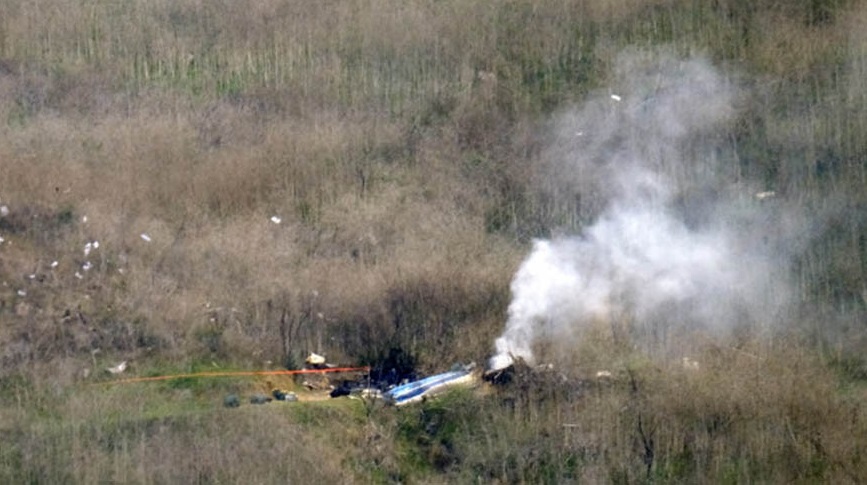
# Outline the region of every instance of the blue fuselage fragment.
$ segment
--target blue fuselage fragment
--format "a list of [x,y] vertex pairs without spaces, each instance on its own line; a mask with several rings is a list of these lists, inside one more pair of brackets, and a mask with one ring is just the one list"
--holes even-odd
[[405,404],[422,400],[426,396],[434,394],[450,387],[470,385],[473,381],[473,376],[468,370],[458,370],[435,375],[396,387],[385,393],[385,398],[392,403],[399,406]]

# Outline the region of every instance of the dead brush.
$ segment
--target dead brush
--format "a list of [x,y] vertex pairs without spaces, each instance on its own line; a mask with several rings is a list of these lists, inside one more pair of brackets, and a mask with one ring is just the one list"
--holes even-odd
[[[0,0],[0,202],[11,210],[0,222],[0,431],[13,446],[0,447],[0,482],[234,482],[321,481],[588,482],[856,482],[867,474],[862,461],[865,436],[860,372],[864,299],[865,72],[864,1],[776,2],[653,0],[484,1],[480,0],[402,1],[96,2]],[[793,235],[798,305],[790,324],[813,337],[815,347],[790,342],[721,341],[636,350],[632,321],[600,322],[571,354],[549,359],[573,382],[593,382],[570,393],[556,374],[525,382],[510,398],[459,396],[434,412],[437,424],[400,442],[396,415],[369,411],[369,427],[319,410],[288,416],[223,409],[190,390],[79,392],[83,372],[135,359],[135,372],[162,365],[287,365],[312,350],[352,362],[396,346],[415,355],[423,372],[487,356],[506,315],[509,281],[532,239],[582,229],[602,203],[584,184],[564,188],[545,173],[549,120],[611,86],[614,60],[623,47],[652,50],[661,44],[681,57],[697,53],[726,69],[726,82],[749,87],[730,128],[712,135],[718,165],[693,164],[716,171],[736,190],[758,186],[794,212],[817,215],[809,231]],[[852,369],[844,387],[821,357],[836,348]],[[85,259],[82,246],[97,239],[101,247]],[[712,197],[718,187],[694,186]]]

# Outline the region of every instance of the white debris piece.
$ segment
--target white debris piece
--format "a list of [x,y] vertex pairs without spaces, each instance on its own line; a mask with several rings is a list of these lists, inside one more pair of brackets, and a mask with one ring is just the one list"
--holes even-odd
[[5,240],[1,235],[0,238],[0,244],[2,244]]
[[82,279],[83,277],[80,273],[76,271],[74,275],[77,279]]
[[0,217],[4,217],[8,215],[10,211],[8,207],[9,206],[3,205],[1,206],[0,207]]
[[492,374],[502,370],[504,370],[513,365],[515,362],[511,355],[507,353],[501,353],[494,356],[489,359],[488,368],[488,374]]
[[82,220],[83,223],[87,223],[88,222],[88,218],[87,215],[84,215],[81,220]]
[[755,197],[760,200],[763,200],[768,198],[772,198],[776,195],[774,191],[764,191],[756,194]]
[[36,274],[30,274],[29,273],[28,278],[32,280],[36,278]]
[[612,100],[620,102],[622,99],[619,95],[613,94],[610,96]]
[[106,369],[109,373],[114,374],[118,374],[122,373],[127,369],[128,365],[127,361],[124,361],[113,367],[110,367]]
[[682,365],[685,369],[692,370],[699,370],[700,367],[698,362],[688,357],[683,357],[682,360]]
[[91,270],[93,266],[91,262],[89,261],[85,261],[85,262],[82,266],[82,270],[85,271],[85,272]]
[[53,261],[50,266],[51,268],[55,268],[59,265],[58,261]]
[[596,373],[596,378],[599,379],[611,378],[612,377],[612,373],[610,371],[606,370],[601,370]]
[[85,244],[84,249],[84,255],[86,256],[90,254],[90,252],[94,250],[99,248],[99,242],[95,240],[96,241],[89,242]]
[[20,297],[25,297],[27,294],[25,290],[21,289],[20,289],[18,290],[17,291],[17,295],[22,296]]
[[320,365],[325,364],[326,360],[324,356],[315,353],[311,353],[305,360],[306,363],[312,365]]
[[146,242],[151,242],[152,239],[151,238],[148,234],[144,233],[143,232],[140,236],[142,240],[143,240]]
[[282,220],[280,217],[276,216],[273,216],[269,219],[275,224],[280,224]]

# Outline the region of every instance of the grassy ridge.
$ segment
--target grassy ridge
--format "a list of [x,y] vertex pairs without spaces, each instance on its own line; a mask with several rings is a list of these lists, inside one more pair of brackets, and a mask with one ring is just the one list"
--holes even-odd
[[[379,480],[626,481],[746,481],[851,480],[865,473],[857,458],[860,448],[843,431],[863,435],[861,396],[867,280],[867,4],[859,0],[815,0],[810,2],[653,0],[477,1],[232,1],[0,0],[0,203],[11,210],[0,222],[0,386],[5,390],[0,425],[21,445],[1,458],[4,481],[233,481],[241,476],[268,483],[281,477]],[[578,230],[594,217],[594,203],[546,184],[540,169],[548,148],[550,119],[591,98],[617,89],[617,56],[628,49],[650,58],[663,50],[678,58],[705,56],[747,94],[737,100],[735,120],[714,139],[722,182],[746,190],[772,190],[791,213],[808,213],[814,223],[792,243],[799,301],[785,346],[726,341],[721,348],[756,345],[757,360],[705,347],[699,374],[685,374],[632,353],[628,344],[600,334],[580,353],[575,373],[589,376],[602,367],[620,371],[616,385],[598,388],[589,400],[558,395],[554,389],[518,389],[515,397],[485,399],[477,410],[462,400],[410,414],[376,414],[350,442],[372,454],[336,459],[334,468],[313,465],[323,437],[280,420],[280,430],[313,448],[291,464],[269,465],[298,447],[270,435],[254,416],[242,415],[229,431],[241,445],[218,443],[221,429],[197,414],[219,398],[178,417],[182,404],[151,423],[146,415],[125,425],[77,415],[52,401],[91,399],[68,389],[118,361],[132,359],[136,373],[167,366],[297,364],[308,351],[322,351],[335,361],[371,362],[398,348],[415,358],[423,371],[441,370],[444,362],[484,359],[502,328],[511,277],[533,237]],[[198,469],[148,450],[158,440],[201,457],[235,454],[256,458],[241,464],[203,458]],[[106,401],[95,407],[140,416],[148,407]],[[100,433],[119,434],[123,447],[105,447]],[[751,377],[748,383],[719,371],[729,366]],[[655,430],[652,458],[648,455],[645,424]],[[152,403],[145,393],[118,399]],[[101,246],[85,256],[84,245],[95,240]],[[262,453],[249,435],[269,443]]]
[[0,473],[5,479],[50,482],[122,481],[144,483],[183,480],[206,482],[245,479],[263,483],[314,478],[360,483],[427,482],[504,482],[561,483],[565,481],[672,482],[703,480],[726,484],[754,480],[779,483],[824,481],[857,482],[865,471],[859,457],[867,431],[864,425],[864,382],[841,386],[835,372],[817,360],[813,351],[787,341],[775,346],[746,345],[738,349],[713,346],[704,349],[700,368],[651,363],[618,344],[606,348],[606,355],[594,363],[612,369],[612,376],[586,380],[554,373],[538,374],[497,390],[457,391],[438,399],[405,408],[373,406],[347,399],[300,403],[244,404],[238,409],[223,409],[219,401],[224,393],[261,391],[261,384],[230,382],[65,387],[60,394],[39,384],[20,385],[3,400],[0,428],[15,443],[0,452]]

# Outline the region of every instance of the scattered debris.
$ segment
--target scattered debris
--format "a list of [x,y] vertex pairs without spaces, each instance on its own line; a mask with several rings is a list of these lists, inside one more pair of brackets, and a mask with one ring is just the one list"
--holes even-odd
[[296,393],[280,389],[275,389],[271,392],[275,400],[280,401],[293,402],[298,401],[298,397]]
[[262,394],[256,394],[250,397],[250,404],[254,404],[259,405],[268,403],[272,401],[273,399],[272,398]]
[[148,234],[144,233],[143,232],[140,236],[142,240],[143,240],[146,242],[151,242],[152,239],[151,238]]
[[329,394],[330,397],[333,398],[345,396],[349,396],[355,391],[358,386],[358,382],[344,380],[340,386],[334,388]]
[[86,215],[84,215],[81,220],[83,224],[88,222],[88,216]]
[[762,200],[775,197],[776,195],[775,191],[764,191],[756,194],[755,196],[758,200]]
[[113,367],[110,367],[106,369],[109,373],[114,374],[118,374],[122,373],[126,370],[128,366],[128,361],[124,361],[119,364]]
[[276,216],[273,216],[269,219],[275,224],[280,224],[282,220],[280,217]]
[[315,353],[311,353],[305,360],[305,363],[312,366],[324,365],[326,364],[326,360],[324,356]]
[[385,399],[384,395],[379,389],[373,388],[364,388],[354,394],[350,395],[350,397],[356,397],[367,400],[374,399]]
[[27,294],[25,290],[21,289],[17,290],[17,296],[25,297]]
[[609,379],[612,377],[612,373],[610,371],[606,370],[601,370],[597,372],[596,371],[595,377],[598,379]]
[[229,408],[236,408],[240,406],[240,400],[238,396],[234,394],[230,394],[225,397],[223,401],[224,407]]
[[10,211],[7,205],[3,205],[1,206],[0,207],[0,217],[6,217],[10,212]]
[[2,244],[5,240],[1,235],[0,238],[0,244]]
[[459,387],[471,387],[477,384],[478,376],[472,372],[475,365],[471,364],[467,366],[460,366],[460,369],[432,376],[393,388],[384,394],[385,400],[390,403],[399,406],[421,401],[428,397],[441,393],[449,389]]
[[86,272],[90,270],[93,266],[91,262],[89,261],[85,261],[85,262],[82,266],[82,270]]
[[683,357],[682,360],[682,365],[685,369],[692,370],[699,370],[700,367],[698,362],[688,357]]
[[[522,358],[513,356],[506,354],[499,354],[489,359],[487,369],[483,375],[483,379],[488,382],[495,385],[507,385],[513,382],[517,376],[525,376],[542,369],[538,367],[534,368],[527,364]],[[547,370],[547,365],[544,369]]]
[[613,94],[610,96],[612,100],[619,102],[623,99],[618,95],[614,94]]
[[91,251],[99,248],[99,242],[97,241],[93,241],[85,244],[84,249],[84,255],[87,256],[91,253]]
[[386,403],[398,406],[418,402],[456,387],[473,387],[478,384],[480,373],[476,369],[475,362],[467,365],[457,364],[449,371],[420,379],[414,379],[415,374],[411,372],[412,379],[402,378],[396,386],[393,379],[398,375],[408,375],[403,368],[398,372],[397,367],[402,367],[396,358],[399,351],[390,352],[388,359],[389,363],[387,372],[375,368],[365,375],[358,376],[355,380],[342,380],[338,386],[332,386],[330,397],[335,398],[345,396],[355,399],[370,400],[380,400]]
[[499,353],[488,360],[488,368],[485,373],[485,377],[514,367],[515,363],[515,358],[507,353]]
[[344,381],[341,385],[333,390],[329,394],[331,398],[346,396],[353,399],[374,400],[386,400],[385,393],[381,390],[375,387],[371,387],[370,382],[365,383],[358,381]]
[[[300,384],[309,390],[333,390],[335,386],[331,378],[324,374],[317,375],[308,375],[302,380]],[[304,370],[318,370],[333,369],[337,367],[336,365],[327,363],[326,359],[324,356],[311,352],[305,360]]]
[[57,267],[59,265],[58,261],[54,260],[50,265],[50,266],[52,269]]
[[83,275],[76,271],[74,275],[77,279],[83,279]]

